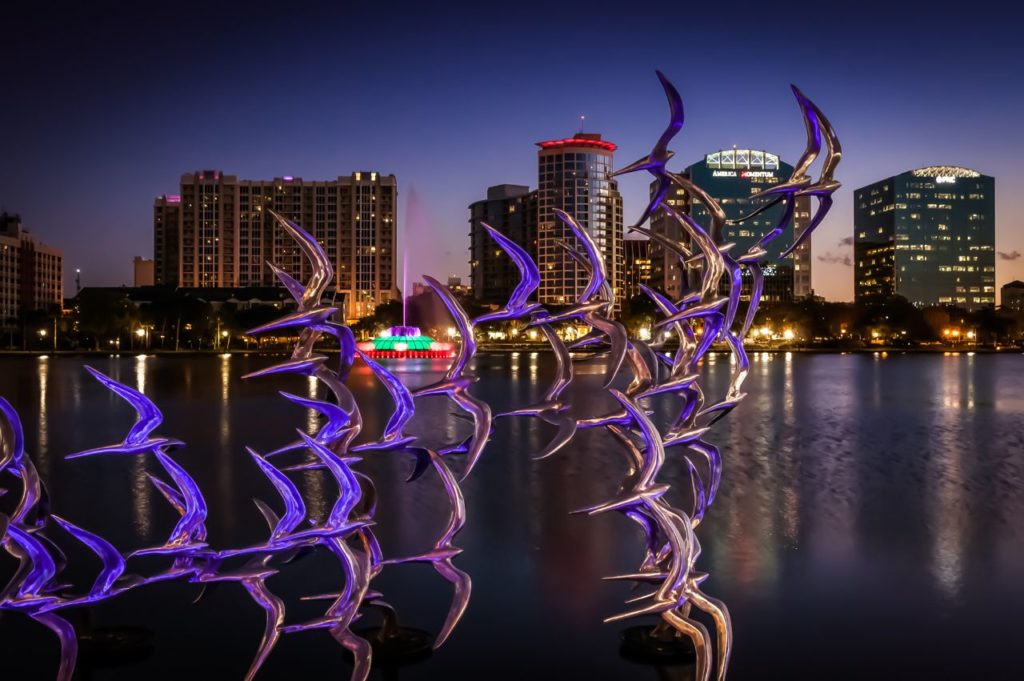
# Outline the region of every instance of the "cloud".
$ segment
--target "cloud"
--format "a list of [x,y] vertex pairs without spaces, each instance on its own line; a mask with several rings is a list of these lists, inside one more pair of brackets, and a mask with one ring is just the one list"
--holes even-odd
[[818,256],[818,260],[824,263],[842,265],[848,267],[852,267],[852,257],[848,255],[835,254],[827,251],[825,254]]
[[851,236],[843,238],[839,243],[838,246],[852,246],[854,243],[854,238]]
[[1019,259],[1022,255],[1019,251],[1015,250],[1009,252],[996,251],[1000,259],[1010,261]]

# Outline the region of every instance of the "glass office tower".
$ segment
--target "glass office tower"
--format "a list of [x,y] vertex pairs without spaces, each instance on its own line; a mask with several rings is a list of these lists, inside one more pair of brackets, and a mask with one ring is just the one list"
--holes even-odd
[[854,212],[855,273],[855,296],[858,302],[874,302],[891,295],[903,296],[916,306],[953,305],[971,310],[995,306],[995,226],[994,179],[971,169],[953,166],[932,166],[904,172],[856,190]]
[[[727,149],[711,153],[685,170],[685,175],[719,202],[729,220],[738,219],[751,213],[772,200],[768,198],[753,200],[750,196],[789,179],[793,167],[781,161],[776,154],[753,149]],[[768,263],[764,268],[765,280],[763,299],[767,302],[787,301],[804,297],[811,294],[811,274],[810,239],[787,258],[780,259],[781,254],[805,228],[810,219],[811,201],[809,197],[799,197],[793,218],[784,226],[783,233],[767,245]],[[735,243],[731,252],[736,257],[753,246],[781,220],[785,207],[781,203],[740,224],[726,224],[722,243]],[[710,227],[710,215],[704,206],[681,191],[675,191],[665,200],[688,213],[705,228]],[[680,297],[685,286],[678,266],[661,264],[665,291]],[[671,220],[660,218],[653,222],[655,229],[667,229]],[[749,298],[751,283],[745,271],[742,296]],[[654,259],[659,260],[660,251]]]

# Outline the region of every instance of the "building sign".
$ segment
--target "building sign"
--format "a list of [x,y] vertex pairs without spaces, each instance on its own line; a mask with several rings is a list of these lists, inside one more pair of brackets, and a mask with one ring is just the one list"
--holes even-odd
[[956,177],[951,175],[939,175],[934,178],[937,184],[941,183],[946,184],[956,184]]
[[777,179],[775,174],[771,171],[753,170],[743,170],[739,171],[731,170],[712,170],[712,177],[737,177],[745,179],[757,179],[773,181]]

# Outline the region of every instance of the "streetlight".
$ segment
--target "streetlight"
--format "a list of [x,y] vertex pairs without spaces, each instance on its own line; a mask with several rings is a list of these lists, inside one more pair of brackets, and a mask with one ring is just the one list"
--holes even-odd
[[145,325],[140,325],[135,331],[135,335],[138,339],[144,343],[145,349],[149,350],[150,344],[150,327]]

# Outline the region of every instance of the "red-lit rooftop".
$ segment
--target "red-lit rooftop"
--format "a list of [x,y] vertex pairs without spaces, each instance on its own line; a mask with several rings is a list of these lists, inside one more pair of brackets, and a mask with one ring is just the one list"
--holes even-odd
[[617,149],[617,145],[608,141],[601,140],[600,135],[591,133],[582,133],[569,138],[554,140],[542,141],[535,144],[544,149],[556,149],[568,147],[579,147],[600,149],[609,152],[613,152]]

